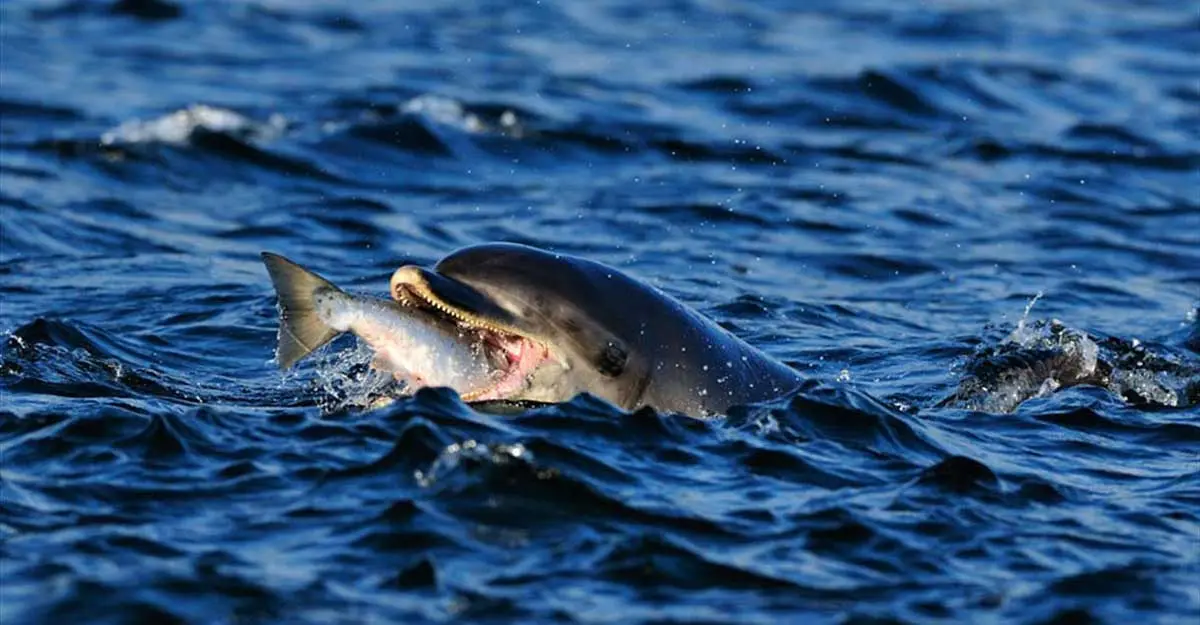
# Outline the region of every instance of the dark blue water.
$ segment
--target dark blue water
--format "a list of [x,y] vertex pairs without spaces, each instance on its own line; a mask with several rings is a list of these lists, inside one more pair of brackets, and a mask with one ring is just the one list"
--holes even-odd
[[[22,0],[0,3],[0,329],[6,333],[0,365],[0,623],[282,623],[561,622],[565,623],[1018,622],[1196,623],[1200,608],[1200,15],[1190,2],[642,2],[212,2]],[[487,415],[436,389],[374,412],[354,409],[369,392],[344,356],[352,341],[284,378],[274,369],[275,300],[258,252],[282,252],[355,290],[385,294],[389,273],[404,262],[429,263],[460,246],[491,240],[519,241],[608,262],[681,298],[807,376],[795,394],[707,421],[646,411],[627,414],[590,397],[509,416]]]

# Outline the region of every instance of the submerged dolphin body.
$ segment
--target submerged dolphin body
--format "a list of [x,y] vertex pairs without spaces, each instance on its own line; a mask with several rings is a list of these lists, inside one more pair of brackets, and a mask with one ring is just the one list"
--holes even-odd
[[[484,361],[492,368],[487,389],[454,389],[474,400],[564,402],[585,391],[625,409],[648,407],[699,416],[723,413],[731,406],[774,398],[798,386],[799,373],[761,352],[668,295],[609,266],[594,261],[517,244],[493,243],[459,249],[430,268],[403,266],[394,273],[390,282],[391,296],[406,315],[427,317],[432,323],[457,325],[463,340],[484,346]],[[328,339],[331,331],[319,327],[314,332]],[[291,297],[305,307],[304,295]],[[284,291],[276,279],[282,302]]]

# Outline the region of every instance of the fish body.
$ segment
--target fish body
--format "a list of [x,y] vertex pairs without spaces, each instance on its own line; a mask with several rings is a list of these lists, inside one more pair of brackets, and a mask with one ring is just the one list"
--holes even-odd
[[448,386],[465,395],[488,386],[491,382],[493,368],[480,341],[473,340],[470,331],[438,318],[401,306],[390,300],[346,293],[322,277],[281,256],[264,252],[263,257],[279,299],[280,323],[276,360],[280,368],[289,368],[316,349],[343,333],[352,332],[374,350],[376,356],[372,366],[390,373],[413,388],[428,386]]

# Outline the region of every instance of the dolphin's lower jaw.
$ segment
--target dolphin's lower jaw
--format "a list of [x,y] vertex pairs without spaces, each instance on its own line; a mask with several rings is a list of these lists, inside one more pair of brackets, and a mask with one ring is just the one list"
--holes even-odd
[[509,341],[504,344],[505,355],[508,359],[507,365],[499,369],[500,374],[492,387],[462,396],[465,401],[484,401],[509,399],[528,386],[532,374],[544,363],[550,360],[549,352],[546,347],[524,337],[518,337],[515,342]]

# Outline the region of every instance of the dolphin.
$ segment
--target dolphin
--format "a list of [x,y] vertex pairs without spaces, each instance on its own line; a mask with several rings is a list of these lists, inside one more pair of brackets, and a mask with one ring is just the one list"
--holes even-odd
[[[495,365],[490,389],[471,391],[474,399],[518,403],[560,403],[586,392],[628,411],[643,407],[695,416],[720,415],[733,406],[776,398],[799,386],[799,372],[772,358],[669,295],[610,266],[592,260],[512,243],[489,243],[458,249],[429,268],[409,264],[396,270],[390,280],[390,296],[406,314],[427,316],[463,327],[462,339],[504,346],[503,357],[490,356],[485,360]],[[328,328],[315,328],[314,332],[328,336]]]

